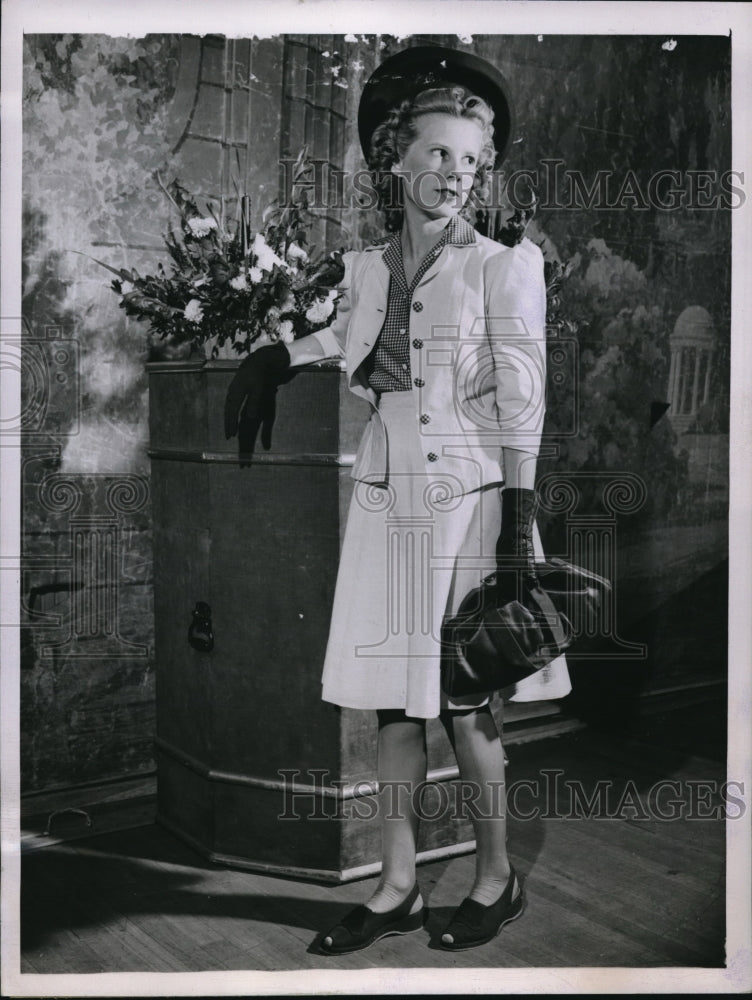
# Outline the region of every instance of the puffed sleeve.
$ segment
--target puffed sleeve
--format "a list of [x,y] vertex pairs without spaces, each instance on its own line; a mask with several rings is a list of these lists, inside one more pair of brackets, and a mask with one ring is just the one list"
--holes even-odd
[[527,238],[519,244],[492,256],[486,260],[486,324],[494,365],[495,392],[500,432],[498,440],[501,446],[520,450],[537,455],[539,451],[545,408],[546,346],[546,295],[542,252]]
[[337,287],[341,293],[337,303],[337,309],[336,316],[332,324],[312,334],[318,341],[325,353],[325,357],[345,357],[346,336],[352,307],[351,292],[353,266],[355,259],[358,255],[356,251],[349,251],[343,255],[343,263],[345,267],[345,272],[341,281]]

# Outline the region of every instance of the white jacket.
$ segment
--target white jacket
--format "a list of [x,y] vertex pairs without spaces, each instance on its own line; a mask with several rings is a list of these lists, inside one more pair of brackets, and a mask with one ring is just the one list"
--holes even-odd
[[[503,446],[538,455],[545,408],[545,323],[546,301],[542,252],[528,239],[510,249],[477,233],[468,223],[464,227],[465,243],[447,243],[425,273],[413,293],[409,332],[411,376],[414,384],[415,418],[424,442],[425,472],[438,474],[456,495],[503,480]],[[369,387],[363,363],[374,347],[385,320],[390,273],[383,260],[384,244],[345,254],[346,269],[336,319],[330,326],[313,334],[327,357],[345,357],[350,389],[374,407],[358,449],[351,475],[358,480],[383,482],[389,476],[386,437],[377,407],[378,395]]]

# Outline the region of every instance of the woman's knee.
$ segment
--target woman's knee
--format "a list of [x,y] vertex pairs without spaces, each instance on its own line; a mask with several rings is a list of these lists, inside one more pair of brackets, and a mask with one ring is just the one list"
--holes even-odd
[[408,748],[416,747],[420,748],[425,745],[425,735],[426,719],[407,716],[404,710],[392,709],[379,709],[377,712],[379,728],[379,739],[382,744],[387,743],[391,745],[402,745]]
[[491,728],[496,731],[495,723],[489,704],[478,707],[463,709],[443,708],[440,713],[440,719],[453,746],[457,735],[478,731],[487,731]]

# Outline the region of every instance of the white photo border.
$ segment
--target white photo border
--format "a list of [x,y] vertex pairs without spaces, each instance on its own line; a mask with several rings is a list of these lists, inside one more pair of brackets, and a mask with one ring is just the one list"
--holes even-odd
[[[752,785],[751,664],[752,636],[751,533],[752,521],[752,338],[748,330],[752,316],[751,198],[732,215],[731,487],[730,491],[729,696],[728,779],[745,782],[747,805],[745,819],[727,823],[727,968],[368,969],[350,972],[320,969],[280,972],[117,973],[54,975],[20,973],[19,911],[20,889],[19,666],[19,621],[20,497],[20,441],[4,437],[0,455],[0,703],[2,730],[0,757],[2,841],[2,995],[7,996],[220,996],[415,993],[437,994],[504,993],[743,993],[752,989],[750,873],[751,850],[749,792]],[[0,211],[2,225],[1,339],[19,337],[21,309],[21,110],[22,43],[23,33],[62,32],[140,36],[150,32],[219,34],[240,37],[286,34],[294,24],[296,33],[384,33],[403,36],[432,30],[440,6],[442,27],[455,22],[468,34],[594,34],[653,35],[680,39],[682,35],[731,35],[732,44],[732,166],[752,180],[752,17],[748,4],[636,2],[591,3],[549,0],[533,3],[498,0],[351,0],[215,0],[166,0],[92,4],[91,0],[4,0],[2,42],[2,185]],[[0,415],[20,412],[20,374],[16,371],[0,371]]]

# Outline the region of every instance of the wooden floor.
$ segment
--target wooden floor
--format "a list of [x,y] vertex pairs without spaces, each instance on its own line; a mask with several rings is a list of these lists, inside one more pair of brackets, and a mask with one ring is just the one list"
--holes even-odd
[[[435,941],[473,879],[473,855],[421,866],[418,880],[430,910],[427,929],[409,936],[387,938],[363,952],[337,959],[319,955],[315,947],[319,934],[369,894],[374,879],[331,887],[216,868],[155,824],[50,847],[25,855],[22,878],[22,973],[58,973],[161,971],[480,967],[625,966],[719,967],[724,963],[725,835],[723,819],[658,819],[653,803],[657,781],[679,781],[680,795],[661,793],[664,811],[669,799],[691,801],[686,780],[715,782],[718,789],[725,778],[724,702],[650,715],[629,734],[586,730],[509,748],[508,786],[524,779],[552,784],[555,770],[560,772],[558,795],[533,818],[522,817],[535,804],[530,794],[518,796],[518,815],[510,820],[509,853],[526,886],[527,912],[486,946],[455,954],[439,950]],[[572,818],[572,784],[578,780],[590,793],[603,780],[610,782],[607,809],[613,814],[622,798],[619,818]]]

